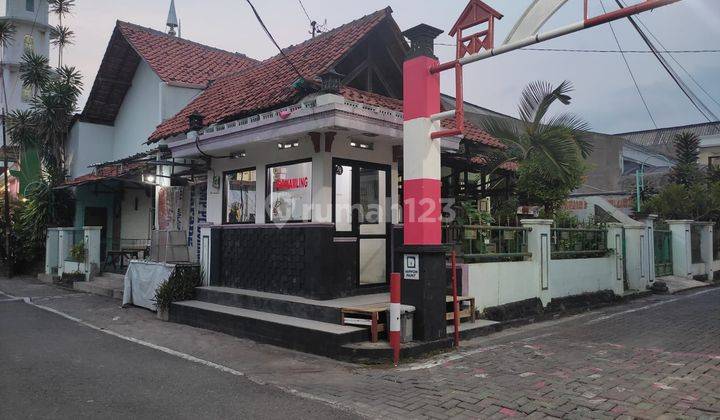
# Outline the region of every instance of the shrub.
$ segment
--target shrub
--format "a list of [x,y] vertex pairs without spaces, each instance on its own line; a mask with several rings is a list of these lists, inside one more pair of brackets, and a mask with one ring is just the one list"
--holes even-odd
[[76,262],[82,262],[85,260],[86,250],[84,243],[79,243],[75,245],[70,249],[70,257]]
[[177,266],[167,281],[164,282],[157,288],[154,300],[159,310],[169,308],[171,303],[178,301],[190,300],[194,299],[196,293],[195,288],[201,286],[202,282],[202,274],[199,266]]

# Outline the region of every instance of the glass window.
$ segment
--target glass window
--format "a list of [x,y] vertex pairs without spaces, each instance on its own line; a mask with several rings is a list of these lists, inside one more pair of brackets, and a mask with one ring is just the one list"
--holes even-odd
[[34,12],[35,10],[35,1],[33,0],[26,0],[26,10],[30,12]]
[[24,52],[28,53],[30,52],[34,52],[34,39],[32,35],[25,35],[24,40]]
[[360,223],[365,224],[379,224],[380,199],[380,171],[376,169],[359,168],[359,191],[360,219]]
[[303,221],[310,221],[312,217],[312,186],[311,182],[312,172],[312,162],[303,162],[294,164],[282,165],[268,168],[267,174],[269,185],[268,209],[269,221],[274,222]]
[[235,171],[225,173],[224,180],[224,209],[225,223],[233,224],[246,223],[255,223],[256,219],[256,202],[257,198],[256,179],[256,169],[247,169]]
[[335,165],[335,222],[337,231],[347,232],[352,230],[352,189],[353,167],[345,165]]

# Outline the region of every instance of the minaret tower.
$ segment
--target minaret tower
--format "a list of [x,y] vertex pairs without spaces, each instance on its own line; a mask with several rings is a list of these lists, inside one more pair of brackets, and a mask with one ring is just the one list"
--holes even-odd
[[171,0],[170,8],[166,24],[168,28],[168,34],[172,36],[177,36],[175,28],[179,27],[174,0]]
[[5,8],[0,19],[11,21],[16,30],[13,41],[2,53],[3,57],[5,82],[9,111],[17,109],[27,109],[33,93],[23,88],[22,83],[19,77],[19,69],[22,56],[27,51],[32,51],[37,54],[49,57],[50,49],[50,37],[52,28],[49,24],[49,13],[47,0],[5,0]]

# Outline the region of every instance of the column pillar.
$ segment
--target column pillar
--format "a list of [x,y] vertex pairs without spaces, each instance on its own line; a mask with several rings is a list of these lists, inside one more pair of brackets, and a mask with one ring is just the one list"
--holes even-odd
[[648,215],[638,221],[645,225],[645,241],[644,245],[647,250],[647,257],[644,263],[646,265],[648,276],[647,280],[650,286],[656,281],[655,265],[655,258],[654,235],[654,226],[655,220],[659,217],[656,215]]
[[681,277],[692,277],[691,236],[691,230],[692,220],[675,220],[671,221],[667,221],[671,233],[673,261],[673,275]]
[[624,272],[625,272],[622,240],[623,230],[623,225],[620,223],[608,223],[607,228],[607,247],[613,251],[613,265],[611,271],[611,276],[610,281],[611,289],[616,295],[621,296],[624,294]]
[[646,225],[643,223],[628,225],[624,225],[625,235],[625,262],[628,288],[631,290],[642,291],[646,290],[650,283],[650,275],[648,263],[649,259],[648,253]]
[[714,257],[713,248],[713,222],[695,222],[702,227],[700,244],[701,250],[701,257],[702,261],[705,266],[705,273],[709,281],[713,281],[713,261]]
[[552,300],[550,276],[551,246],[550,240],[551,228],[553,220],[545,219],[527,219],[521,221],[522,227],[528,227],[532,229],[528,235],[528,252],[532,254],[532,260],[534,267],[535,278],[538,283],[538,296],[541,300],[544,307]]
[[414,338],[423,341],[437,340],[446,337],[446,304],[445,300],[447,284],[445,249],[441,244],[441,182],[440,141],[431,139],[431,133],[440,129],[439,124],[432,122],[430,116],[440,112],[440,79],[438,74],[431,74],[430,69],[439,63],[434,54],[434,40],[442,31],[427,25],[421,24],[402,33],[410,40],[411,47],[403,67],[404,88],[403,185],[404,196],[403,200],[404,246],[400,249],[403,255],[401,269],[405,266],[405,261],[414,261],[419,265],[414,275],[403,269],[402,294],[402,304],[414,306],[416,310],[414,317]]
[[84,241],[87,254],[85,263],[86,267],[86,274],[85,272],[86,281],[89,281],[99,272],[101,263],[101,237],[102,227],[98,226],[86,226],[84,229]]

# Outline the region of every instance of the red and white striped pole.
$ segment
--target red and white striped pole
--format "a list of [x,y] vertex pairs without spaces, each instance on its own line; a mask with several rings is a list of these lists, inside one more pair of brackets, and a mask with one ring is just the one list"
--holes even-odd
[[401,277],[399,273],[391,273],[390,292],[390,309],[389,332],[389,338],[391,346],[393,350],[393,357],[394,365],[398,367],[400,353],[401,341],[401,329],[400,325],[401,311]]

